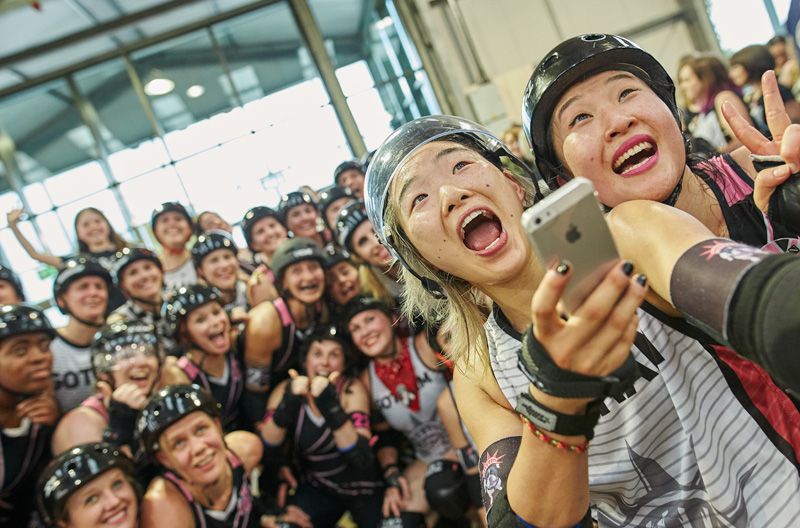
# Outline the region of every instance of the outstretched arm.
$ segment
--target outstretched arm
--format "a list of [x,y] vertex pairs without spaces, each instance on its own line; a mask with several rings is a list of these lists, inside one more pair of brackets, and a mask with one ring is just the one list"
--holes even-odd
[[8,224],[21,246],[31,258],[38,261],[51,266],[59,267],[63,261],[60,257],[40,252],[34,248],[32,244],[28,240],[20,231],[18,224],[24,212],[22,209],[13,210],[7,214]]

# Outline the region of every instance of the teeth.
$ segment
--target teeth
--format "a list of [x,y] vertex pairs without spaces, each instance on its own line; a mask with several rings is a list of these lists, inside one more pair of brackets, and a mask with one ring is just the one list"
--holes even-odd
[[646,149],[653,148],[653,146],[649,141],[644,141],[632,147],[618,158],[614,163],[614,169],[618,168],[628,159],[632,156]]
[[461,228],[461,238],[463,239],[465,235],[465,228],[471,221],[479,216],[484,215],[489,216],[489,212],[482,210],[476,210],[471,213],[466,217],[462,223]]

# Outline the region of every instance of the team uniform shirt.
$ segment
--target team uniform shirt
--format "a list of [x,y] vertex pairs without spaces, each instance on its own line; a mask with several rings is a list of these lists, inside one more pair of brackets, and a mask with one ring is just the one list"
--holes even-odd
[[[315,415],[307,403],[301,409],[294,430],[294,449],[302,472],[301,479],[316,487],[322,487],[338,495],[352,497],[360,495],[371,495],[383,492],[383,483],[378,474],[378,467],[374,464],[370,467],[350,468],[336,446],[332,431],[323,417]],[[345,380],[341,377],[337,390],[339,396]]]
[[171,292],[176,290],[181,286],[197,284],[198,280],[197,273],[192,258],[188,258],[182,265],[175,269],[168,271],[164,271],[163,275],[164,285],[164,290],[167,292]]
[[182,350],[171,334],[171,332],[167,325],[167,320],[161,316],[160,311],[152,312],[144,310],[131,299],[130,299],[112,313],[118,315],[126,319],[139,322],[153,326],[155,329],[159,344],[166,355],[177,356],[182,355]]
[[66,412],[76,407],[94,392],[95,375],[92,368],[90,346],[83,347],[69,342],[60,335],[57,335],[50,344],[53,360],[52,377],[57,399],[61,406],[62,411]]
[[[308,328],[302,330],[296,326],[288,306],[283,298],[279,297],[271,302],[277,311],[280,317],[282,329],[281,346],[273,352],[271,370],[271,385],[275,386],[289,377],[288,373],[289,369],[299,369],[298,357],[300,348],[304,340],[314,329],[314,323],[310,324]],[[318,302],[315,307],[315,322],[319,320],[322,314],[322,303]]]
[[443,373],[427,367],[419,357],[414,345],[414,337],[408,337],[407,343],[418,386],[419,411],[414,412],[406,404],[395,397],[390,390],[378,377],[375,371],[374,361],[370,361],[369,366],[372,399],[389,425],[406,436],[413,446],[416,458],[427,463],[440,459],[451,449],[449,438],[436,408],[437,399],[441,392],[447,388],[447,381]]
[[205,509],[194,497],[189,491],[178,476],[168,470],[161,475],[174,484],[187,500],[193,513],[195,527],[200,528],[261,528],[260,517],[265,513],[261,513],[261,502],[253,498],[249,481],[242,464],[236,455],[229,451],[228,458],[233,474],[233,489],[230,500],[225,509],[220,511]]
[[50,458],[50,450],[51,428],[32,423],[30,419],[23,418],[19,427],[14,428],[0,429],[0,527],[16,527],[38,526],[38,515],[32,513],[36,510],[35,501],[35,485],[39,475]]
[[224,310],[228,313],[234,308],[239,307],[249,310],[249,305],[247,299],[247,283],[244,281],[238,280],[235,285],[234,289],[232,290],[235,295],[234,300],[224,306]]
[[[768,391],[775,407],[765,414],[751,400],[740,379],[719,356],[721,351],[704,345],[640,310],[639,332],[632,350],[641,376],[619,401],[607,397],[589,451],[589,481],[591,501],[600,527],[655,526],[720,526],[795,527],[800,516],[800,479],[797,451],[800,441],[798,412],[785,395],[773,385],[760,369],[751,363],[752,382]],[[508,402],[515,407],[518,395],[529,389],[529,380],[517,367],[521,337],[496,308],[485,324],[493,373]],[[491,508],[491,499],[499,489],[494,488],[485,507]],[[484,488],[490,487],[483,472]],[[498,464],[513,462],[498,460]]]
[[721,126],[714,107],[704,113],[698,113],[688,124],[687,128],[694,138],[702,139],[708,142],[715,150],[719,150],[723,148],[727,145],[727,140]]
[[706,169],[700,175],[713,192],[718,201],[732,240],[754,246],[775,253],[787,252],[796,253],[800,252],[800,240],[797,233],[792,233],[780,224],[780,219],[772,222],[752,201],[752,196],[754,182],[749,176],[734,160],[730,154],[711,158],[699,167]]
[[192,383],[202,386],[222,407],[222,425],[225,432],[240,429],[249,429],[242,413],[240,403],[245,383],[242,365],[233,352],[229,351],[225,356],[225,365],[223,375],[218,378],[210,376],[185,356],[178,359],[177,366],[185,372]]

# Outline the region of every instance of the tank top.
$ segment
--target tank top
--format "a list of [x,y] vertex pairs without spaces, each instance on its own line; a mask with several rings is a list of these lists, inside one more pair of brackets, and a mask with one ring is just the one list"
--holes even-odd
[[[315,416],[309,405],[305,404],[301,409],[294,431],[294,450],[301,469],[301,478],[317,487],[324,487],[336,494],[347,496],[371,495],[383,489],[382,479],[379,478],[377,465],[372,463],[371,467],[350,468],[336,446],[332,431],[323,418]],[[340,382],[337,388],[337,396],[345,384]]]
[[779,221],[772,221],[756,207],[750,196],[752,194],[754,182],[749,176],[734,160],[730,154],[711,158],[699,166],[705,170],[698,174],[712,190],[720,205],[731,239],[775,253],[787,252],[796,253],[800,252],[800,238],[782,226]]
[[693,137],[707,141],[713,147],[718,151],[727,145],[727,141],[714,108],[712,107],[708,112],[697,114],[692,121],[689,122],[688,128]]
[[25,417],[18,428],[0,430],[0,526],[15,527],[27,527],[30,515],[35,509],[35,486],[37,478],[50,458],[50,447],[51,430],[34,423]]
[[188,490],[179,477],[170,471],[165,471],[162,476],[174,484],[188,502],[192,510],[196,528],[261,528],[260,520],[261,514],[260,501],[254,501],[244,467],[234,453],[228,450],[228,458],[233,474],[232,483],[233,489],[230,502],[224,511],[208,510],[201,505]]
[[57,398],[64,413],[76,407],[94,392],[95,375],[92,368],[90,346],[82,347],[69,342],[58,334],[50,344],[53,359],[52,378]]
[[[305,339],[314,328],[313,322],[307,329],[298,329],[294,321],[288,306],[283,298],[279,297],[271,302],[279,314],[282,328],[281,346],[273,352],[271,368],[271,382],[273,386],[288,378],[289,369],[299,369],[298,359],[300,347]],[[322,303],[318,302],[315,307],[317,320],[322,315]]]
[[[778,425],[793,443],[784,438],[770,421],[755,408],[736,377],[714,351],[641,310],[639,330],[632,352],[640,370],[640,377],[620,401],[607,397],[589,451],[589,493],[600,527],[645,526],[750,526],[795,527],[800,514],[800,477],[797,458],[798,412],[776,387],[773,392],[785,423]],[[484,324],[493,374],[510,405],[516,405],[518,394],[528,390],[529,382],[517,366],[521,337],[496,308]]]
[[240,402],[244,386],[244,377],[241,365],[233,352],[229,351],[225,356],[225,368],[223,376],[219,378],[211,377],[185,356],[177,359],[177,366],[185,372],[193,384],[197,384],[203,387],[207,393],[211,394],[218,403],[222,405],[222,421],[223,429],[227,432],[238,429],[251,429],[245,426],[241,412]]
[[436,408],[437,398],[448,385],[443,373],[429,368],[420,359],[414,345],[414,337],[407,338],[409,353],[417,380],[418,396],[420,407],[418,412],[413,412],[393,395],[389,388],[379,379],[375,372],[374,360],[369,362],[369,370],[372,398],[385,419],[391,427],[405,435],[413,445],[416,458],[428,463],[441,458],[451,447],[449,438]]

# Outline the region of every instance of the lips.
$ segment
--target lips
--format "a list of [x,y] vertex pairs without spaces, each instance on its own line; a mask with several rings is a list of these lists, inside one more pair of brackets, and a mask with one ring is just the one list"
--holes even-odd
[[612,170],[617,174],[625,176],[631,176],[642,172],[651,166],[657,159],[657,148],[656,143],[650,136],[644,135],[636,135],[624,142],[615,152],[612,164]]
[[127,519],[128,515],[128,506],[126,505],[119,509],[102,518],[101,522],[112,525],[118,525]]

